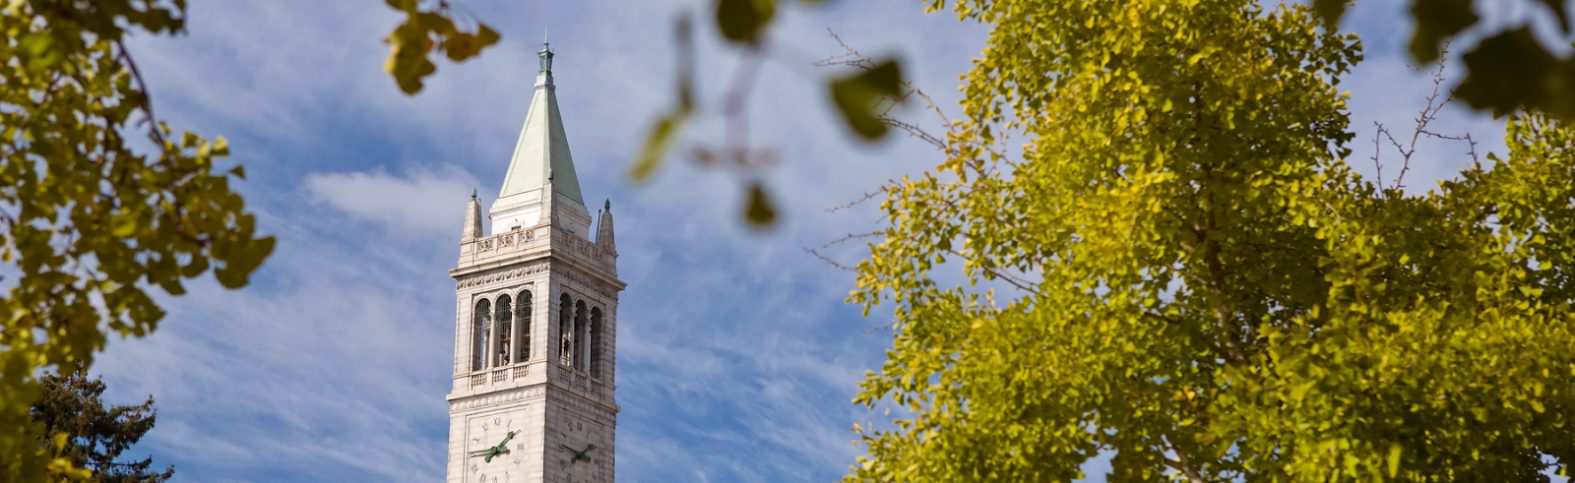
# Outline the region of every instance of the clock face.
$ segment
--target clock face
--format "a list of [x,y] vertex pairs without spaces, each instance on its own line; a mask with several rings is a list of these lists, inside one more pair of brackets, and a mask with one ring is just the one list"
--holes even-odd
[[465,460],[466,477],[464,481],[476,483],[505,483],[517,480],[524,481],[520,465],[524,450],[524,433],[525,427],[523,414],[510,412],[472,416],[467,426]]
[[610,476],[606,470],[610,463],[605,459],[612,449],[607,444],[604,429],[601,425],[571,416],[553,425],[558,443],[556,449],[559,470],[563,472],[566,482],[583,483],[599,483],[610,481]]

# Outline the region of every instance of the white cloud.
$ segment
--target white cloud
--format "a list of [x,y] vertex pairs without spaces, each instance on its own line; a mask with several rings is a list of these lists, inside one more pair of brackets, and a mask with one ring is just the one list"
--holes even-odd
[[[751,140],[782,151],[783,166],[761,173],[782,206],[786,221],[769,235],[752,234],[737,221],[741,187],[736,176],[676,159],[650,185],[634,188],[623,183],[623,168],[656,111],[671,103],[672,18],[685,8],[704,20],[709,1],[468,2],[480,17],[506,35],[503,44],[462,65],[443,63],[420,97],[401,96],[380,67],[387,48],[377,42],[400,20],[378,2],[206,2],[194,6],[191,36],[136,44],[163,114],[178,126],[231,136],[233,149],[251,172],[247,202],[262,209],[262,228],[280,237],[280,248],[248,289],[234,293],[203,285],[164,304],[172,313],[159,332],[142,341],[113,343],[100,368],[118,400],[156,395],[161,421],[145,443],[159,465],[174,461],[180,478],[204,481],[429,481],[442,475],[455,318],[451,269],[470,188],[494,195],[525,113],[541,27],[551,24],[558,55],[558,96],[587,202],[610,196],[618,219],[619,271],[630,288],[619,297],[618,478],[620,482],[833,480],[863,448],[847,445],[851,421],[880,418],[848,403],[864,370],[879,367],[890,332],[861,333],[886,321],[880,309],[870,321],[842,303],[852,279],[798,250],[875,227],[880,214],[868,209],[825,215],[820,210],[852,200],[887,180],[935,166],[936,154],[920,143],[897,139],[871,149],[850,139],[828,107],[813,60],[839,52],[826,26],[868,54],[902,54],[906,71],[954,116],[957,78],[984,44],[983,29],[946,13],[926,15],[910,0],[844,1],[822,10],[787,8],[750,105]],[[1422,82],[1386,54],[1403,52],[1403,38],[1382,44],[1370,36],[1370,60],[1348,79],[1355,96],[1354,130],[1365,135],[1375,119],[1401,128],[1419,106]],[[737,54],[701,34],[702,100],[715,106]],[[1399,6],[1374,15],[1359,3],[1352,18],[1372,18],[1372,32],[1393,31]],[[1430,159],[1413,166],[1412,187],[1448,173],[1451,164]],[[1440,128],[1494,131],[1495,124],[1455,112]],[[858,243],[834,247],[828,255],[845,262],[864,255]],[[719,133],[713,118],[690,131],[699,138]],[[1352,145],[1363,160],[1370,136]],[[1456,148],[1428,146],[1427,156]],[[345,229],[364,223],[384,230]]]
[[407,233],[426,236],[448,234],[457,239],[462,229],[465,201],[472,191],[482,185],[471,175],[458,167],[446,166],[444,170],[437,172],[418,171],[403,177],[392,176],[380,169],[369,172],[335,173],[313,173],[306,178],[305,187],[310,197],[315,201],[338,209],[356,218],[382,223]]

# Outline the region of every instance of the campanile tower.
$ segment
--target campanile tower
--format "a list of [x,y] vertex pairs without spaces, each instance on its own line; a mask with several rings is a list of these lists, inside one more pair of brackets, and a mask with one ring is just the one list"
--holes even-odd
[[614,479],[615,418],[620,410],[615,401],[617,299],[625,284],[618,280],[610,201],[602,206],[595,220],[586,209],[557,104],[552,73],[553,54],[544,43],[531,103],[498,198],[488,210],[491,233],[483,233],[480,203],[472,195],[461,238],[458,266],[450,271],[457,284],[453,387],[448,397],[451,419],[447,466],[447,482],[496,483],[611,483]]

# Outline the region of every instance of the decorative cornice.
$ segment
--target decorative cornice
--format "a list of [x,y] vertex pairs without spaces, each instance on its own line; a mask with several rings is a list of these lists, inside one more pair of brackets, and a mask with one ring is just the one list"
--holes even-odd
[[556,264],[551,270],[555,275],[560,275],[562,279],[567,281],[581,289],[587,292],[598,294],[610,301],[617,301],[617,291],[610,289],[607,285],[565,265],[566,264]]
[[614,405],[605,405],[585,396],[563,388],[555,388],[547,392],[547,399],[563,403],[591,413],[595,416],[610,422],[614,421],[617,413],[621,412],[621,408]]
[[479,286],[495,282],[503,282],[530,275],[547,272],[550,264],[544,259],[538,259],[510,269],[488,271],[459,278],[456,282],[456,289],[461,289]]
[[506,282],[530,275],[548,272],[583,292],[600,295],[610,302],[616,301],[618,291],[596,277],[590,276],[560,261],[554,263],[546,259],[537,259],[515,268],[486,271],[458,278],[456,282],[456,290],[482,286],[497,282]]
[[450,400],[451,412],[519,400],[539,398],[545,396],[545,384],[538,384],[532,386],[499,392]]

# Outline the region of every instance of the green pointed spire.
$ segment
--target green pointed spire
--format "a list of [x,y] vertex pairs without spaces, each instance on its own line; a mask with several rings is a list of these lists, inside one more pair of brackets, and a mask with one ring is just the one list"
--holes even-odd
[[472,194],[472,201],[478,201],[477,189],[473,187]]
[[551,70],[552,53],[549,42],[545,42],[540,54],[542,72],[536,82],[525,121],[498,198],[530,192],[548,185],[554,186],[554,191],[581,205],[579,209],[586,217],[590,215],[584,206],[561,115],[558,110]]
[[605,211],[610,212],[610,199],[607,199],[605,203],[605,208],[604,206]]

